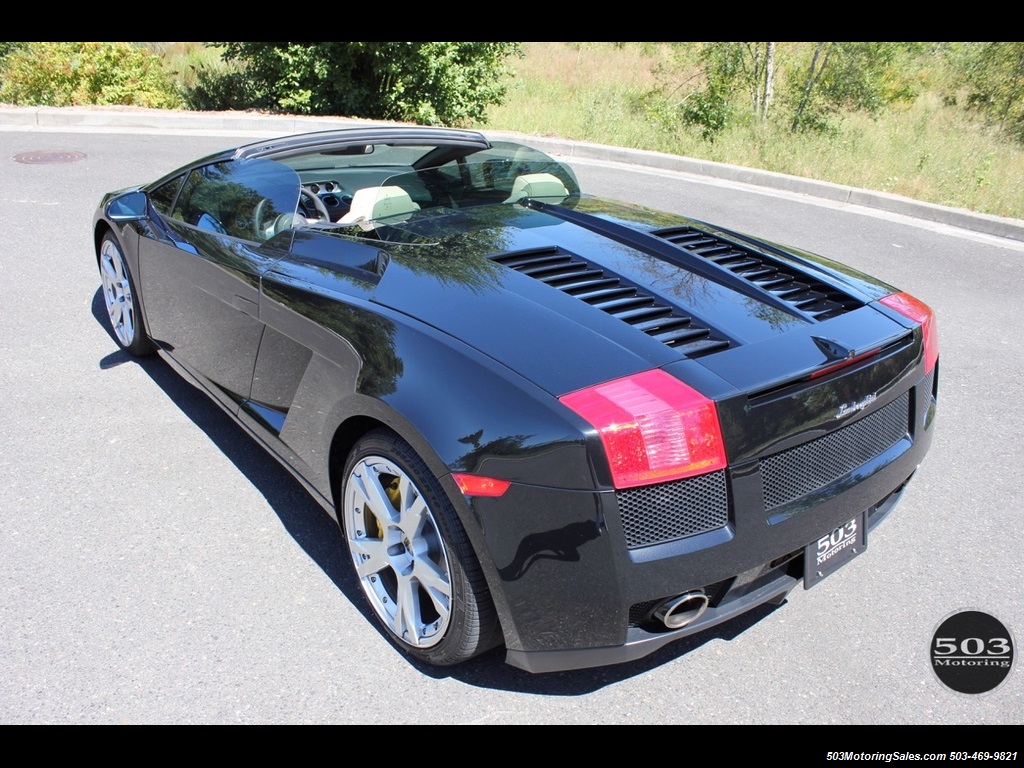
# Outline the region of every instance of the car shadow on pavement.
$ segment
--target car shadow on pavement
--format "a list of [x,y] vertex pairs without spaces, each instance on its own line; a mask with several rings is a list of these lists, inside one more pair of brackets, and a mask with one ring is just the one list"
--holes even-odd
[[[347,550],[339,527],[288,471],[268,454],[253,438],[206,395],[180,375],[159,357],[136,358],[119,349],[99,362],[100,368],[106,370],[128,364],[138,365],[182,412],[207,435],[216,447],[244,476],[267,501],[291,536],[371,623],[373,618],[368,607],[363,607],[363,596],[346,560]],[[91,312],[115,345],[101,290],[94,295]]]
[[[136,358],[120,350],[111,329],[101,290],[95,292],[91,312],[117,349],[98,363],[102,371],[128,364],[138,365],[167,396],[200,429],[266,500],[289,534],[381,636],[391,642],[374,617],[347,560],[347,551],[340,528],[289,472],[276,462],[260,445],[210,399],[158,357]],[[499,648],[455,668],[435,668],[408,657],[395,646],[396,660],[405,660],[425,677],[441,680],[452,679],[475,687],[536,695],[583,696],[672,663],[685,663],[685,657],[710,642],[731,641],[778,609],[774,606],[763,606],[700,634],[682,639],[639,661],[609,667],[535,675],[506,665],[504,650]]]

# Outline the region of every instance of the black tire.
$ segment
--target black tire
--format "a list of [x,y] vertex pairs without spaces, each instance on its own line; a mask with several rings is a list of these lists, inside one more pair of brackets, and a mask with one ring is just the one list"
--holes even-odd
[[120,347],[131,354],[140,357],[152,354],[156,350],[143,326],[141,317],[137,309],[136,288],[120,245],[113,233],[107,233],[101,243],[98,262],[102,285],[102,291],[107,312],[113,334]]
[[342,477],[340,517],[356,576],[378,620],[395,643],[410,656],[435,666],[450,666],[462,663],[498,645],[501,639],[493,603],[477,559],[449,499],[421,459],[405,441],[390,431],[376,430],[359,441],[348,460]]

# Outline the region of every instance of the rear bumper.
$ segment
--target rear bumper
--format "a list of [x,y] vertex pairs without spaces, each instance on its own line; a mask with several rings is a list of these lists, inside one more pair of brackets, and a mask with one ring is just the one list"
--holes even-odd
[[[689,515],[692,507],[723,504],[707,486],[661,507],[652,503],[640,543],[620,493],[571,491],[516,485],[501,499],[473,499],[466,518],[476,529],[483,563],[502,624],[509,664],[535,674],[610,665],[639,660],[678,640],[716,627],[760,606],[781,605],[804,578],[804,548],[866,512],[869,533],[892,512],[931,445],[936,408],[934,373],[911,388],[908,435],[839,478],[829,474],[822,485],[775,507],[766,502],[765,460],[753,460],[725,472],[727,493],[723,513]],[[707,608],[688,625],[668,627],[654,615],[664,603],[690,594],[706,595]],[[679,508],[694,532],[660,537],[663,518],[678,517]],[[850,431],[859,442],[865,432],[863,426]],[[832,451],[834,435],[829,435],[825,447]]]
[[637,661],[650,655],[667,645],[688,636],[703,632],[735,618],[764,604],[783,605],[790,592],[798,585],[798,580],[789,576],[781,575],[764,586],[741,597],[723,603],[716,608],[709,608],[698,621],[684,629],[657,635],[635,628],[629,630],[629,637],[626,643],[616,647],[583,649],[564,651],[522,651],[508,650],[506,660],[508,664],[534,674],[547,673],[613,665]]
[[[638,661],[681,639],[701,633],[737,618],[762,606],[781,606],[802,581],[802,560],[796,559],[773,569],[766,567],[738,577],[731,588],[715,600],[697,620],[683,628],[672,631],[653,632],[642,627],[628,628],[626,642],[620,646],[557,651],[545,651],[507,650],[506,660],[508,664],[531,673],[538,674],[606,666]],[[902,494],[902,488],[882,504],[868,511],[869,533],[894,509]]]

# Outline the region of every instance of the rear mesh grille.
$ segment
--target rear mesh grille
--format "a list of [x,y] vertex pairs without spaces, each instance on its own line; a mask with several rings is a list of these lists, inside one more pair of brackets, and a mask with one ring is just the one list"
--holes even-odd
[[729,503],[726,476],[724,471],[666,484],[622,491],[616,495],[625,533],[627,546],[631,550],[680,540],[726,527],[729,521]]
[[823,321],[862,308],[862,303],[840,291],[760,253],[706,232],[687,227],[683,227],[654,233],[658,236],[720,266],[761,289],[770,293],[816,320]]
[[826,487],[887,451],[907,436],[909,424],[910,394],[908,393],[888,406],[847,427],[822,438],[761,461],[765,509],[769,512],[802,497]]
[[491,258],[496,262],[553,287],[629,324],[688,357],[697,357],[730,348],[729,342],[715,336],[711,329],[695,324],[691,318],[677,311],[670,305],[621,277],[558,248],[545,248],[503,254]]

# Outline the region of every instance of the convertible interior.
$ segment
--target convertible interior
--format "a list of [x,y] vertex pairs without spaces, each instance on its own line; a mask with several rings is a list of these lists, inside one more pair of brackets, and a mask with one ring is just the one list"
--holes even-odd
[[[432,148],[413,160],[410,156],[425,149],[421,147],[368,147],[356,153],[343,155],[344,164],[335,164],[338,158],[330,154],[307,155],[281,160],[299,175],[303,191],[299,212],[312,221],[324,221],[371,230],[373,222],[406,219],[419,211],[440,207],[455,209],[482,205],[511,204],[528,197],[559,203],[579,192],[578,181],[568,167],[537,151],[512,144],[498,144],[483,152],[447,147]],[[411,160],[405,165],[391,164],[394,159]]]
[[377,238],[382,228],[404,222],[424,211],[450,211],[488,205],[511,205],[529,198],[559,205],[580,192],[573,170],[540,152],[514,144],[495,144],[481,151],[480,147],[387,145],[304,150],[293,155],[238,158],[193,169],[189,174],[149,191],[155,208],[174,219],[211,233],[263,244],[284,231],[318,225],[350,228],[355,236]]

